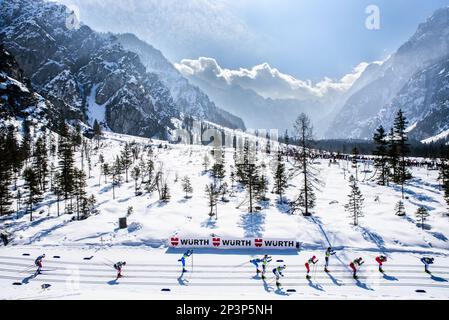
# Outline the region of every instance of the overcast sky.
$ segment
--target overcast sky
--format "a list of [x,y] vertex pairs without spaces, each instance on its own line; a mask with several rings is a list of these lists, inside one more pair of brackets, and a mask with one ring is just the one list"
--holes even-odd
[[[326,77],[337,79],[348,73],[361,62],[369,62],[383,59],[392,53],[414,33],[418,25],[439,8],[449,6],[449,0],[57,0],[67,4],[74,4],[79,7],[81,20],[100,31],[133,32],[159,49],[174,63],[186,59],[196,59],[200,57],[212,57],[223,67],[231,69],[248,68],[265,63],[299,79],[310,79],[317,82]],[[369,5],[377,5],[380,10],[380,30],[368,30],[365,25],[368,15],[365,11]]]

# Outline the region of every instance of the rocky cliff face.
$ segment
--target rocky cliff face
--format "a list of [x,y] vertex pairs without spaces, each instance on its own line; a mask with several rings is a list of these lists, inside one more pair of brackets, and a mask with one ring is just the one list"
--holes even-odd
[[411,137],[419,140],[428,139],[441,133],[449,129],[449,58],[445,57],[437,62],[421,70],[411,77],[411,78],[392,101],[392,102],[380,111],[378,117],[373,121],[374,127],[382,124],[392,126],[395,115],[399,109],[402,109],[408,117],[410,126],[409,129]]
[[41,0],[5,0],[1,2],[0,23],[0,39],[8,50],[12,52],[38,92],[51,101],[61,110],[67,118],[76,117],[91,123],[96,119],[115,132],[150,137],[166,138],[169,131],[174,127],[173,120],[182,118],[181,111],[178,107],[170,91],[157,74],[148,72],[137,54],[125,49],[114,35],[96,33],[87,26],[71,24],[71,14],[65,6]]
[[[361,77],[365,82],[364,86],[352,94],[335,119],[325,136],[333,138],[371,138],[374,129],[377,125],[382,124],[387,127],[391,124],[391,118],[399,108],[403,108],[407,117],[413,121],[421,119],[432,113],[436,105],[425,99],[420,103],[414,103],[414,107],[408,104],[414,99],[415,92],[413,88],[419,82],[418,78],[425,79],[436,84],[441,78],[436,74],[428,71],[449,53],[449,7],[439,10],[424,23],[420,25],[416,33],[393,55],[378,68],[368,76]],[[417,124],[416,128],[410,127],[411,133],[418,139],[424,139],[430,135],[436,135],[440,133],[435,126],[435,131],[427,129],[422,131]],[[435,86],[430,86],[425,89],[427,95],[435,95]],[[422,82],[419,86],[424,87]]]
[[0,127],[4,127],[8,125],[19,125],[20,121],[27,120],[37,128],[44,128],[55,129],[62,116],[55,107],[41,96],[33,91],[29,80],[23,76],[23,72],[12,55],[0,45]]
[[179,72],[163,55],[159,50],[139,39],[134,34],[122,34],[117,36],[119,41],[123,46],[127,50],[137,53],[142,62],[148,71],[156,74],[170,91],[178,110],[181,112],[197,118],[209,121],[233,129],[245,129],[245,123],[238,117],[217,107],[204,92],[197,87],[193,85],[184,77]]

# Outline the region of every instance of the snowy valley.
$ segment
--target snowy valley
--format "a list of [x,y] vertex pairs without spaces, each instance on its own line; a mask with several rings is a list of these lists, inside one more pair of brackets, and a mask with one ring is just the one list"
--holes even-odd
[[[131,34],[100,33],[85,25],[67,27],[67,7],[42,0],[0,0],[0,287],[0,299],[157,299],[162,300],[219,299],[449,299],[449,156],[447,116],[447,44],[438,42],[446,29],[448,8],[442,9],[420,27],[416,35],[387,61],[363,65],[352,85],[320,101],[314,97],[299,104],[293,99],[269,100],[241,87],[218,87],[184,75],[156,49]],[[331,153],[314,145],[313,124],[324,117],[329,123],[318,123],[318,131],[332,123],[335,136],[372,138],[373,150],[364,155],[347,141],[352,150]],[[273,131],[244,129],[248,117],[249,123],[280,126],[289,120],[290,137]],[[423,139],[429,145],[427,157],[413,156],[409,145]],[[233,105],[239,100],[248,101],[247,110]],[[419,65],[406,68],[412,56]],[[330,100],[337,109],[323,109]],[[312,120],[304,112],[315,108]],[[431,62],[420,59],[432,52]],[[282,102],[289,112],[278,111]],[[277,73],[266,63],[265,71]]]

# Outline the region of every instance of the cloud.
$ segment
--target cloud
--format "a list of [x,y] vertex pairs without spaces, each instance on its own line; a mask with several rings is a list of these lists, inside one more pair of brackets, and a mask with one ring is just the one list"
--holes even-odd
[[228,0],[119,0],[54,0],[64,4],[79,7],[80,17],[83,22],[98,31],[120,33],[134,33],[140,38],[148,42],[164,52],[167,56],[175,61],[187,56],[210,55],[233,48],[230,52],[241,51],[245,48],[235,48],[235,43],[243,43],[250,47],[257,41],[255,35],[243,20],[239,18],[233,13]]
[[355,67],[352,72],[336,80],[326,78],[316,84],[309,80],[301,80],[282,72],[266,63],[254,66],[251,69],[241,68],[237,70],[222,68],[214,58],[201,57],[195,60],[189,59],[183,59],[180,63],[176,63],[175,66],[182,74],[188,77],[194,77],[220,87],[237,85],[243,88],[252,90],[265,98],[282,99],[295,99],[304,100],[314,98],[321,98],[327,95],[344,92],[350,89],[353,84],[360,76],[369,64],[364,62]]

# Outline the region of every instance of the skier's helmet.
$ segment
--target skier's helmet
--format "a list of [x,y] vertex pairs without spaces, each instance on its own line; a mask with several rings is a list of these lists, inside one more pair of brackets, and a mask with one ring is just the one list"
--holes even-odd
[[42,256],[44,259],[46,255],[44,254]]
[[126,261],[125,262],[124,260],[123,265],[126,265]]
[[316,256],[314,256],[313,255],[312,260],[315,260],[316,258]]

